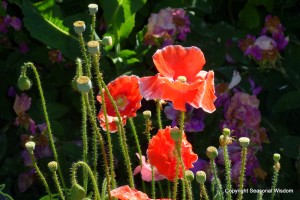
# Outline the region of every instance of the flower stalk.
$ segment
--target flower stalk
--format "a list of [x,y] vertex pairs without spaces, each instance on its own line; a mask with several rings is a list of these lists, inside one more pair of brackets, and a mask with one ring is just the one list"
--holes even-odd
[[243,193],[244,179],[246,167],[247,153],[247,148],[249,144],[250,141],[249,138],[245,137],[241,137],[239,140],[241,147],[242,145],[241,165],[240,169],[239,184],[238,196],[238,200],[242,200],[243,198]]

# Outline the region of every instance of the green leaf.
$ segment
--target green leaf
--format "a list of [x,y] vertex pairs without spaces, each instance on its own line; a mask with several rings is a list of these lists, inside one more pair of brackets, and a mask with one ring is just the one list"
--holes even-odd
[[275,103],[274,110],[276,112],[280,112],[292,110],[300,107],[300,91],[292,91],[290,92],[289,92],[280,97],[276,104]]
[[40,3],[34,5],[28,0],[24,0],[22,4],[22,9],[24,16],[24,22],[25,26],[28,30],[33,38],[39,40],[45,44],[57,49],[61,50],[64,55],[71,59],[75,59],[80,53],[79,48],[75,48],[78,46],[77,38],[70,34],[70,31],[68,27],[65,27],[61,18],[61,14],[58,8],[55,4],[54,0],[43,1]]
[[259,14],[256,8],[252,6],[248,5],[247,5],[240,11],[239,16],[239,20],[240,25],[246,28],[253,29],[253,28],[257,28],[259,25],[259,21],[260,19]]
[[135,22],[135,15],[138,10],[146,3],[146,0],[103,0],[101,5],[104,11],[104,17],[107,23],[112,25],[114,31],[115,39],[124,39],[128,37],[134,26]]

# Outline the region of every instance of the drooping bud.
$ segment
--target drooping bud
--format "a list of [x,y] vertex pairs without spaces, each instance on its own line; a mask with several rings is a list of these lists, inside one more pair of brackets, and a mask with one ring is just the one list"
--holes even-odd
[[73,23],[74,30],[76,33],[80,35],[81,34],[85,31],[86,28],[85,23],[84,21],[77,21]]
[[77,78],[77,87],[80,92],[86,93],[90,91],[91,88],[92,90],[92,83],[90,79],[88,78],[90,77],[85,76],[81,76]]
[[180,130],[177,128],[172,128],[170,134],[171,134],[171,138],[176,142],[180,140],[182,134]]
[[240,139],[239,137],[239,142],[242,148],[247,148],[249,146],[250,140],[248,137],[241,137]]
[[190,170],[186,170],[185,172],[185,176],[188,181],[191,182],[194,180],[194,173]]
[[196,174],[196,181],[201,184],[204,184],[206,180],[206,173],[203,171],[197,171]]
[[113,44],[112,37],[110,36],[104,36],[101,41],[101,45],[102,44],[106,46],[112,46]]
[[71,188],[70,195],[71,193],[70,199],[75,200],[81,200],[85,198],[86,196],[86,192],[83,187],[78,184],[74,184]]
[[207,157],[211,159],[215,159],[218,155],[218,149],[217,151],[216,147],[212,146],[209,146],[206,151],[206,153]]
[[151,111],[149,110],[147,110],[143,112],[143,115],[145,119],[150,119],[151,117]]
[[100,46],[98,41],[89,41],[87,44],[88,48],[88,52],[92,54],[96,54],[99,53],[99,46]]
[[56,161],[52,161],[48,163],[48,167],[51,172],[53,173],[57,171],[58,165]]
[[92,16],[93,15],[97,13],[98,9],[98,5],[96,4],[89,4],[88,6],[89,12]]
[[21,75],[18,80],[18,86],[21,91],[25,91],[30,89],[32,84],[29,78],[25,75]]
[[35,142],[31,141],[28,142],[27,143],[26,141],[25,146],[28,151],[29,153],[30,151],[30,153],[34,151],[35,147]]

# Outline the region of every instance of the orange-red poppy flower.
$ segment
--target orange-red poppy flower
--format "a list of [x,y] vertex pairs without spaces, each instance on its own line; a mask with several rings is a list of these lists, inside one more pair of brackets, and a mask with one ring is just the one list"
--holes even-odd
[[[139,90],[138,77],[136,76],[124,76],[119,77],[111,82],[107,85],[108,89],[116,104],[120,113],[122,120],[122,124],[125,125],[127,117],[132,117],[136,116],[136,111],[141,107],[141,103],[142,97]],[[113,105],[109,99],[108,95],[103,88],[104,96],[108,118],[108,122],[110,127],[110,131],[113,132],[117,131],[117,127],[113,117],[117,116],[115,111]],[[105,120],[102,107],[99,113],[98,117],[101,127],[106,130],[105,124]],[[100,93],[97,97],[97,100],[102,104],[102,99]]]
[[159,50],[153,55],[153,61],[159,73],[155,76],[144,77],[139,79],[141,93],[146,100],[153,99],[160,99],[172,101],[175,109],[183,111],[186,111],[185,105],[186,103],[196,108],[201,108],[205,111],[210,113],[215,110],[215,106],[213,102],[217,99],[214,93],[214,71],[202,71],[203,66],[205,63],[205,59],[201,50],[195,46],[186,48],[179,45],[171,45]]
[[[120,200],[152,200],[146,194],[135,189],[130,188],[128,185],[125,185],[110,191],[111,196],[119,199]],[[159,199],[162,200],[172,200],[170,199]]]
[[[173,128],[168,126],[164,129],[159,130],[157,134],[150,140],[147,152],[148,158],[151,165],[155,166],[159,173],[164,176],[169,180],[172,181],[175,179],[177,157],[176,159],[175,141],[171,137],[171,129],[178,129],[177,127]],[[197,161],[199,157],[192,150],[192,145],[187,141],[184,133],[183,133],[181,145],[181,155],[183,160],[185,171],[193,167],[193,163]],[[181,164],[179,166],[179,172],[178,177],[182,179],[183,175]]]

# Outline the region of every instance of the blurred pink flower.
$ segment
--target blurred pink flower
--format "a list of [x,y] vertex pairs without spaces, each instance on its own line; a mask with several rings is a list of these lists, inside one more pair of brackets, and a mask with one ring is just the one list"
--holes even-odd
[[[145,156],[142,156],[142,166],[138,165],[134,170],[133,176],[139,173],[141,173],[142,179],[145,181],[150,182],[152,179],[152,173],[151,166],[146,160]],[[165,177],[159,174],[159,173],[155,167],[153,167],[154,173],[154,180],[156,181],[163,180]],[[137,156],[140,160],[140,157],[138,153],[136,153]]]

